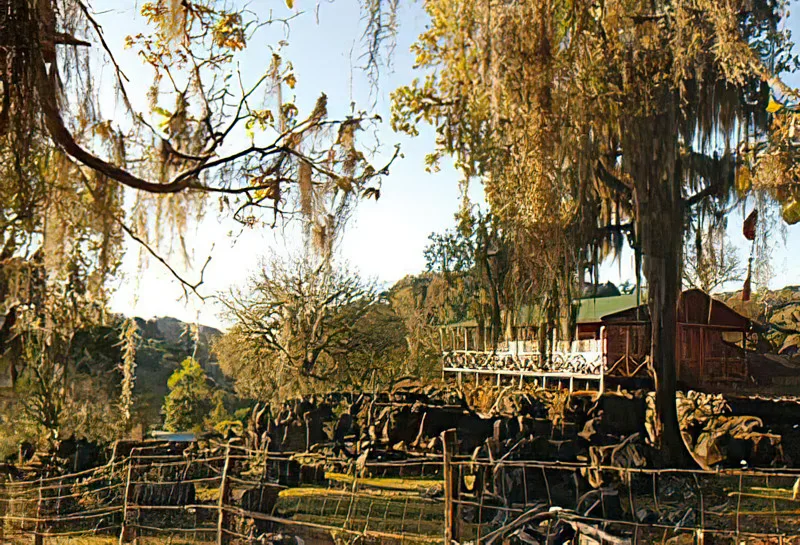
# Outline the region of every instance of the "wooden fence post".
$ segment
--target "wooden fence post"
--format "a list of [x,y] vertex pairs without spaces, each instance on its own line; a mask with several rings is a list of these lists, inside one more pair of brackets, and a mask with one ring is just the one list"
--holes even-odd
[[128,458],[128,466],[126,474],[126,480],[123,498],[123,511],[122,518],[119,541],[120,545],[131,542],[138,543],[138,529],[129,527],[128,523],[129,513],[129,505],[131,502],[131,492],[132,470],[134,463],[134,454],[137,448],[133,448]]
[[5,481],[5,475],[0,475],[0,544],[5,542],[4,539],[4,531],[6,520],[6,516],[8,505],[8,499],[6,494]]
[[225,454],[225,459],[221,477],[219,492],[218,507],[217,541],[217,545],[224,545],[227,541],[224,535],[225,505],[227,500],[228,492],[227,479],[230,462],[230,442],[227,443]]
[[459,486],[458,467],[453,465],[453,458],[457,450],[457,438],[455,428],[443,432],[441,436],[443,444],[444,501],[445,545],[449,545],[460,542],[460,510],[458,502],[459,498]]
[[42,492],[44,473],[41,473],[38,484],[38,494],[34,532],[34,537],[33,541],[34,545],[43,545],[43,537],[41,534],[41,521],[43,497],[43,490]]

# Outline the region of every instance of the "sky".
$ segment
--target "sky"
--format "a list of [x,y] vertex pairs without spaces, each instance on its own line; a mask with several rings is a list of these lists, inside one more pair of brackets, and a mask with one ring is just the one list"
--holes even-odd
[[[252,42],[240,60],[240,68],[245,75],[262,74],[271,53],[268,46],[284,37],[289,44],[282,54],[292,62],[297,76],[296,102],[302,111],[310,111],[320,92],[326,93],[331,117],[349,112],[351,101],[383,118],[371,136],[381,143],[378,157],[387,157],[399,143],[402,155],[383,181],[380,199],[360,202],[341,244],[341,259],[364,275],[389,285],[407,275],[424,270],[423,250],[430,234],[452,227],[462,198],[459,174],[447,160],[438,173],[425,172],[424,156],[434,149],[433,131],[423,127],[420,136],[412,138],[394,133],[389,126],[389,92],[421,75],[412,68],[414,59],[408,49],[428,21],[420,2],[401,2],[400,25],[391,70],[384,70],[376,91],[359,67],[363,24],[358,0],[317,1],[297,0],[292,11],[280,0],[252,0],[249,8],[262,15],[272,9],[276,18],[308,10],[291,21],[288,36],[282,24],[271,27],[259,42]],[[243,286],[272,252],[285,253],[289,250],[283,231],[263,226],[244,230],[229,220],[210,214],[185,235],[193,254],[186,267],[178,256],[168,256],[173,266],[189,279],[199,278],[199,268],[211,254],[200,292],[209,296]],[[180,285],[160,264],[153,262],[144,269],[139,268],[137,243],[128,240],[128,250],[112,301],[112,311],[144,317],[169,316],[224,328],[229,323],[213,300],[185,299]],[[152,77],[133,51],[124,49],[124,38],[145,28],[135,0],[95,0],[94,6],[110,47],[129,79],[128,90],[137,109],[146,111],[145,94]],[[800,283],[800,225],[786,228],[772,243],[774,275],[770,287]],[[618,283],[632,278],[631,252],[624,252],[617,262],[603,264],[600,280]],[[742,213],[752,208],[752,203],[735,211],[729,222],[730,238],[744,261],[748,251],[741,233]],[[103,100],[103,114],[113,118],[120,109],[110,92]],[[481,186],[473,182],[468,191],[471,201],[483,202]],[[800,29],[800,16],[788,19],[790,28]],[[787,78],[790,83],[800,87],[800,75]],[[112,71],[106,66],[100,76],[108,81]]]

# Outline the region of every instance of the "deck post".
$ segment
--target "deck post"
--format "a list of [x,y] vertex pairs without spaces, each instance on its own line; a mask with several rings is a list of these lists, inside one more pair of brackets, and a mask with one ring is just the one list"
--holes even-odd
[[445,545],[449,545],[460,542],[459,484],[458,467],[453,465],[453,458],[457,450],[457,437],[455,428],[443,432],[441,436],[443,444],[443,456],[444,490],[444,517]]
[[603,327],[602,325],[600,333],[600,350],[601,354],[600,359],[599,397],[603,395],[604,391],[604,380],[606,371],[608,367],[607,333],[604,325]]
[[625,328],[626,333],[625,342],[625,360],[626,376],[632,378],[630,367],[631,358],[632,358],[630,351],[630,326]]

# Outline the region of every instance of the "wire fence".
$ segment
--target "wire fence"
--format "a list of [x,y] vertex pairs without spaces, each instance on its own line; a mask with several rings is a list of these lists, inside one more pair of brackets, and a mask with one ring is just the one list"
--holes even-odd
[[330,543],[333,536],[364,540],[437,543],[442,541],[443,515],[441,482],[443,471],[441,457],[422,457],[397,461],[362,461],[309,454],[278,454],[247,449],[233,445],[221,445],[202,451],[169,452],[163,448],[134,448],[129,456],[93,470],[63,475],[50,475],[44,470],[37,479],[17,480],[0,477],[0,542],[62,543],[71,539],[91,537],[111,543],[178,541],[182,543],[264,543],[277,533],[305,536],[305,541]]
[[452,539],[460,543],[507,543],[644,544],[736,544],[767,545],[800,544],[800,471],[756,470],[664,470],[516,460],[470,460],[453,458],[449,464],[452,482],[457,483],[449,508],[453,510]]
[[639,544],[800,544],[800,471],[770,469],[703,471],[611,467],[585,463],[559,463],[509,459],[473,459],[457,455],[458,439],[453,431],[443,434],[443,455],[392,456],[385,452],[367,462],[367,453],[355,459],[308,453],[274,453],[221,444],[204,449],[170,449],[163,446],[134,448],[129,455],[93,470],[61,475],[43,471],[34,479],[0,478],[0,542],[65,543],[73,539],[113,543],[211,543],[222,544],[274,542],[277,534],[300,536],[305,543],[378,542],[440,543]]

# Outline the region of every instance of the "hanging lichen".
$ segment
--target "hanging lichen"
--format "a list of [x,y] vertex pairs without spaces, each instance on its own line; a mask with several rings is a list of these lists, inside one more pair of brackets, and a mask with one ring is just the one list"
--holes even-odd
[[[778,28],[785,6],[779,2],[760,3],[757,9],[747,2],[608,0],[602,3],[565,1],[525,2],[428,0],[425,5],[432,22],[414,46],[417,65],[427,71],[424,79],[394,92],[392,121],[395,129],[415,134],[417,122],[431,122],[437,131],[437,153],[453,154],[466,179],[480,177],[493,212],[500,216],[518,241],[519,280],[528,275],[532,295],[543,301],[546,326],[570,318],[571,287],[628,238],[647,283],[653,335],[651,353],[658,372],[659,408],[672,448],[680,443],[674,403],[675,376],[674,361],[677,296],[680,290],[684,232],[691,212],[700,211],[707,219],[720,214],[734,197],[738,155],[765,140],[767,149],[778,145],[768,112],[769,86],[780,83],[774,76],[793,64],[787,34]],[[757,163],[768,159],[769,152],[757,154]]]
[[134,389],[136,377],[136,355],[139,338],[138,327],[134,318],[128,318],[123,322],[119,337],[121,345],[122,360],[120,366],[122,377],[119,403],[123,417],[123,422],[122,429],[127,429],[130,423],[134,401]]

